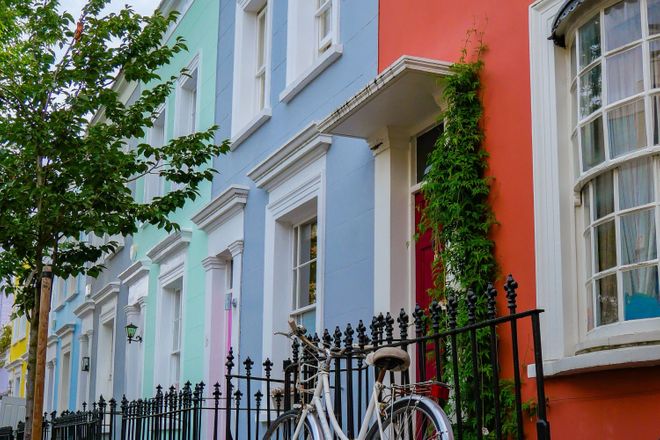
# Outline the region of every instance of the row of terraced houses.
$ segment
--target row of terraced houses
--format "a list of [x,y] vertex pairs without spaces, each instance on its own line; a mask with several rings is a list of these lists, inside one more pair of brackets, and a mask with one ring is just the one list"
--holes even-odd
[[[55,279],[47,356],[45,410],[75,409],[101,395],[134,398],[153,395],[154,386],[221,380],[229,346],[240,364],[246,356],[280,362],[287,351],[284,339],[274,336],[292,316],[312,331],[369,318],[374,314],[428,302],[433,247],[427,239],[414,240],[426,162],[442,127],[443,79],[460,56],[468,29],[484,30],[483,119],[492,185],[491,201],[498,223],[492,233],[501,270],[518,274],[520,309],[540,308],[548,415],[555,439],[657,439],[660,435],[660,299],[658,283],[660,208],[660,0],[475,0],[464,2],[442,0],[162,0],[161,11],[180,10],[181,16],[166,38],[184,37],[189,49],[162,72],[165,78],[187,66],[191,76],[182,77],[146,137],[153,144],[217,124],[217,140],[232,139],[231,151],[210,163],[220,173],[201,189],[201,196],[173,214],[182,230],[172,234],[144,224],[133,237],[120,237],[121,249],[103,259],[107,269],[97,278]],[[535,375],[529,328],[520,329],[524,398],[532,396]],[[149,175],[132,187],[137,201],[149,200],[170,190],[170,183]],[[121,92],[127,101],[137,98],[143,84],[121,84]],[[20,358],[11,374],[12,385],[22,387]],[[130,344],[124,328],[136,325],[136,336]]]

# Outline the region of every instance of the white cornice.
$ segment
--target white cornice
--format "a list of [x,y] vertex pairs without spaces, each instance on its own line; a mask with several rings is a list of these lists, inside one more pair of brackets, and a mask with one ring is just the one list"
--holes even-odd
[[406,126],[420,123],[420,117],[439,112],[442,92],[438,79],[451,74],[451,63],[437,60],[404,55],[387,68],[351,98],[318,124],[320,132],[368,139],[374,130],[384,126]]
[[254,181],[258,187],[269,191],[316,159],[324,155],[330,146],[332,139],[331,135],[319,134],[316,123],[311,123],[249,172],[248,177]]
[[75,331],[75,324],[71,323],[69,323],[64,325],[54,332],[60,339],[62,339]]
[[113,296],[116,296],[119,292],[120,286],[119,282],[112,282],[107,284],[100,290],[92,295],[91,298],[96,304],[100,304],[108,299]]
[[181,230],[169,235],[147,252],[147,257],[153,262],[158,264],[173,254],[188,246],[192,234],[190,230]]
[[88,299],[82,303],[77,307],[73,310],[73,312],[78,318],[83,319],[87,315],[93,313],[95,308],[95,304],[94,301]]
[[244,246],[244,241],[242,240],[236,240],[228,245],[228,249],[230,252],[232,256],[232,258],[234,258],[238,255],[243,252]]
[[49,347],[55,344],[57,344],[58,340],[58,337],[54,334],[52,334],[48,337],[47,342],[47,346]]
[[134,283],[134,281],[144,276],[148,275],[149,271],[149,262],[145,260],[139,260],[135,262],[124,271],[117,276],[121,281],[124,284],[130,285]]
[[226,262],[216,256],[210,256],[202,259],[202,265],[207,272],[211,270],[218,270],[226,268]]
[[241,185],[232,185],[204,207],[196,214],[192,217],[192,221],[201,229],[208,233],[221,225],[234,215],[242,210],[246,204],[249,188]]

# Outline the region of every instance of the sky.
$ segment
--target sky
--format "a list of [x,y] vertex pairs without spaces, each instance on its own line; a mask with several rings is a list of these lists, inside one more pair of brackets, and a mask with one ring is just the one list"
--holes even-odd
[[[157,6],[160,0],[111,0],[109,8],[109,11],[117,11],[127,4],[131,6],[137,12],[143,15],[150,15]],[[66,10],[72,14],[74,18],[77,18],[80,14],[82,7],[86,2],[85,0],[61,0],[62,8]]]

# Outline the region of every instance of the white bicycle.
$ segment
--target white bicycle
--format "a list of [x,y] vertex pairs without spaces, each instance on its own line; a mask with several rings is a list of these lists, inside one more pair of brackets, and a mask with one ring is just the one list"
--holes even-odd
[[443,385],[436,382],[422,382],[403,386],[393,385],[385,385],[383,381],[387,371],[404,371],[410,366],[410,357],[406,351],[397,347],[385,347],[377,349],[367,356],[367,363],[378,368],[379,373],[375,381],[369,403],[356,438],[350,439],[343,431],[333,410],[330,382],[330,368],[332,360],[343,355],[345,350],[332,349],[318,346],[307,338],[305,329],[290,321],[291,332],[287,336],[291,338],[297,338],[310,353],[314,353],[317,360],[317,372],[311,377],[303,379],[300,373],[296,387],[303,392],[306,382],[316,381],[311,400],[307,403],[300,404],[295,409],[285,412],[272,423],[264,436],[264,440],[331,440],[337,438],[341,440],[382,440],[388,439],[429,440],[454,440],[450,421],[440,406],[433,400],[418,392],[433,386]]

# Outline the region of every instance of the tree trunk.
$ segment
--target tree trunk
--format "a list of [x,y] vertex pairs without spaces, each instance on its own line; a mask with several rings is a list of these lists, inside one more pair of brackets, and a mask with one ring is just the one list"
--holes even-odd
[[35,303],[31,313],[30,330],[28,352],[28,357],[26,391],[26,400],[25,427],[24,440],[31,440],[32,436],[32,415],[34,403],[34,384],[36,369],[36,363],[38,336],[40,302],[41,290],[41,273],[38,271],[38,280],[35,287],[34,299]]

